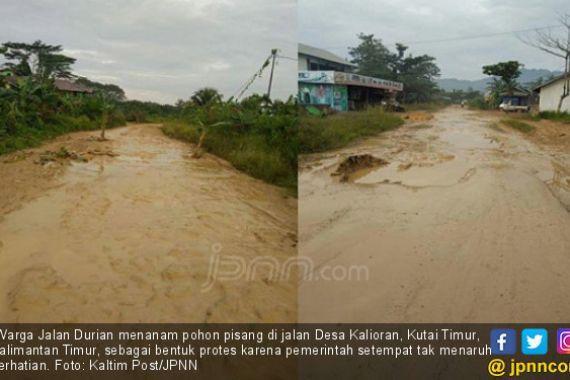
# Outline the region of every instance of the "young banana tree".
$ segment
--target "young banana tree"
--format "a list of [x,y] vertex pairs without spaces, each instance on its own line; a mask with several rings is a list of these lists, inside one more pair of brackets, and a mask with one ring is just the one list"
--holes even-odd
[[102,111],[101,120],[101,131],[99,140],[106,141],[105,132],[109,124],[110,118],[113,112],[115,111],[116,105],[110,100],[103,95],[100,95],[101,103],[101,113]]
[[198,120],[198,124],[199,126],[198,130],[200,133],[200,135],[197,147],[195,151],[192,155],[192,158],[201,158],[203,154],[202,146],[206,136],[208,130],[216,127],[230,125],[231,123],[224,121],[205,125],[201,120]]

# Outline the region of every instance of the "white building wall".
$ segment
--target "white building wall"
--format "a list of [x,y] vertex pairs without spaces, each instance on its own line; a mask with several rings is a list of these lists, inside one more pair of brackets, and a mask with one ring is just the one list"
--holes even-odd
[[299,55],[298,58],[298,71],[307,71],[309,70],[308,63],[308,58],[304,55]]
[[[542,111],[556,111],[557,109],[561,94],[562,94],[563,90],[564,80],[560,80],[540,89],[539,110]],[[563,100],[561,111],[570,112],[570,96]]]

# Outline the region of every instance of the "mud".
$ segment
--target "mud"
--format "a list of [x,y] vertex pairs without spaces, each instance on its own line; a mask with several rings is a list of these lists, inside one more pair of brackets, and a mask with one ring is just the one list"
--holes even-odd
[[403,118],[408,121],[411,122],[422,122],[428,121],[433,119],[433,114],[429,112],[421,111],[415,111],[411,112],[408,112],[404,114]]
[[[229,255],[247,262],[260,255],[281,262],[296,255],[296,200],[287,196],[282,190],[249,177],[231,167],[227,162],[207,154],[199,160],[190,159],[194,146],[166,138],[156,125],[133,125],[106,132],[110,141],[100,142],[92,138],[93,133],[78,133],[62,137],[40,148],[5,156],[0,164],[0,174],[5,185],[0,191],[0,321],[8,322],[292,322],[296,317],[296,278],[285,281],[273,279],[268,268],[257,268],[250,281],[245,278],[217,280],[208,288],[212,259]],[[33,164],[44,151],[58,152],[62,146],[70,152],[84,152],[89,158],[87,162],[59,158],[44,165]]]
[[341,182],[351,181],[366,174],[373,169],[388,164],[388,162],[380,158],[367,154],[362,155],[355,155],[345,158],[338,166],[335,172],[332,173],[331,176],[338,176]]
[[[33,162],[37,164],[46,165],[53,162],[57,162],[61,164],[66,163],[70,160],[81,162],[87,162],[90,158],[88,155],[95,153],[91,151],[84,153],[78,153],[74,151],[70,151],[64,147],[60,147],[59,151],[46,151],[40,154],[38,160]],[[106,154],[113,156],[112,152]]]
[[[413,123],[338,151],[301,157],[299,206],[300,254],[312,259],[316,276],[325,268],[341,275],[331,280],[312,281],[307,277],[299,287],[299,317],[303,322],[563,322],[570,312],[570,305],[562,301],[567,295],[566,275],[570,270],[570,195],[568,186],[570,162],[570,148],[536,143],[516,131],[493,129],[501,117],[451,107],[436,113],[430,122],[431,128],[415,128]],[[339,183],[329,175],[345,157],[364,154],[385,158],[390,164],[376,169],[357,179],[350,187]]]

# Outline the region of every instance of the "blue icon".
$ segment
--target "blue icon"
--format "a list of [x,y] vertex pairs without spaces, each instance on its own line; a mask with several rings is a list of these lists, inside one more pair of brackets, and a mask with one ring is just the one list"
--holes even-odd
[[516,331],[513,329],[492,329],[490,341],[491,351],[493,355],[512,355],[516,353]]
[[521,336],[521,343],[522,353],[526,355],[545,355],[548,350],[548,333],[546,329],[523,329]]

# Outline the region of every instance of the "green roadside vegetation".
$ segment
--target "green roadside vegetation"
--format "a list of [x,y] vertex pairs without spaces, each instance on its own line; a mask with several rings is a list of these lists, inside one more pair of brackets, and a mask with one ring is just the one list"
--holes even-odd
[[553,111],[545,111],[539,113],[534,117],[537,119],[542,119],[555,121],[570,124],[570,114],[566,112],[562,112],[558,113]]
[[113,104],[113,100],[98,92],[89,96],[73,95],[69,92],[60,91],[55,87],[56,80],[74,78],[70,68],[76,59],[61,55],[62,47],[49,45],[37,41],[31,44],[7,42],[0,46],[0,54],[5,62],[0,68],[0,154],[39,145],[43,141],[65,133],[82,130],[92,130],[117,126],[125,123],[124,115]]
[[[52,81],[41,81],[32,77],[18,79],[12,86],[0,88],[0,141],[0,154],[3,154],[40,145],[44,141],[69,132],[101,129],[103,125],[108,128],[124,125],[126,120],[120,109],[113,108],[109,109],[107,101],[101,96],[73,96],[57,92]],[[108,116],[103,117],[106,111]]]
[[396,114],[385,112],[381,107],[374,107],[363,111],[340,113],[324,117],[318,117],[307,115],[302,115],[300,119],[299,128],[299,153],[312,153],[335,149],[345,146],[359,138],[375,135],[381,132],[387,131],[398,127],[404,123],[403,119]]
[[416,112],[420,111],[431,112],[435,112],[440,110],[450,105],[450,101],[431,101],[429,102],[415,103],[405,104],[401,105],[404,107],[405,112]]
[[496,108],[494,105],[486,101],[484,96],[481,94],[477,96],[467,100],[467,105],[470,109],[481,110],[495,110]]
[[291,193],[296,194],[297,188],[297,163],[298,141],[297,136],[298,108],[293,98],[285,102],[277,100],[273,101],[264,96],[253,95],[237,103],[231,99],[225,103],[214,89],[205,88],[196,92],[188,102],[178,102],[179,111],[163,121],[163,132],[169,136],[197,144],[199,148],[223,158],[230,162],[234,167],[254,177],[288,189]]

